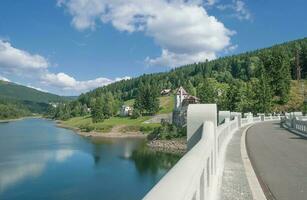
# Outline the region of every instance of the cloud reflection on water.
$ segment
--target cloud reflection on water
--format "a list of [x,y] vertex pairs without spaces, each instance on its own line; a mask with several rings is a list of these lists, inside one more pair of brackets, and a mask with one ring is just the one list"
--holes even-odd
[[0,165],[0,193],[1,193],[13,186],[20,183],[25,180],[30,178],[34,178],[42,175],[46,168],[48,162],[52,162],[54,161],[58,163],[62,163],[74,155],[75,152],[73,150],[65,149],[53,151],[43,151],[35,153],[27,153],[19,155],[15,155],[9,154],[5,160],[8,160]]

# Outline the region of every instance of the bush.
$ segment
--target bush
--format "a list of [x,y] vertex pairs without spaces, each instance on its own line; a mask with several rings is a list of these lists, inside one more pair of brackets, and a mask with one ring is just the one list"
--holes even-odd
[[150,140],[157,139],[164,139],[169,140],[175,138],[180,138],[186,136],[186,128],[183,128],[177,127],[174,125],[166,123],[163,123],[161,127],[157,127],[148,135],[148,139]]
[[141,126],[140,129],[141,132],[151,132],[156,128],[149,126]]
[[90,132],[96,129],[95,128],[95,127],[89,124],[82,124],[84,125],[80,125],[79,128],[81,131],[86,132]]
[[135,108],[133,111],[131,118],[134,119],[136,119],[142,116],[140,110]]

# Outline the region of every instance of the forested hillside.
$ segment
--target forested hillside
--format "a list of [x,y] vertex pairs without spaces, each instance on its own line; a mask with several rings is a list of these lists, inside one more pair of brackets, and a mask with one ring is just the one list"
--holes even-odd
[[19,102],[17,101],[11,101],[13,100],[8,101],[3,99],[0,99],[0,120],[7,119],[14,119],[22,117],[31,115],[31,111],[25,106]]
[[24,86],[9,82],[4,81],[0,81],[0,119],[16,118],[30,115],[32,113],[43,113],[47,112],[50,102],[59,102],[59,103],[68,101],[70,98],[69,96],[68,98],[40,91]]
[[40,91],[29,87],[24,86],[9,82],[1,81],[0,82],[0,97],[3,98],[12,98],[17,100],[26,101],[37,102],[44,103],[55,102],[59,102],[67,100],[67,98],[66,97],[62,97],[57,95],[45,92]]
[[[202,103],[217,103],[220,110],[227,110],[243,112],[274,112],[288,111],[296,109],[288,105],[290,98],[291,80],[297,79],[297,68],[301,67],[301,78],[305,79],[307,75],[307,38],[306,38],[267,48],[232,56],[220,58],[215,60],[192,64],[171,70],[170,72],[143,75],[139,77],[114,83],[104,87],[98,88],[93,91],[81,95],[78,99],[78,103],[74,102],[75,105],[93,108],[97,99],[106,96],[117,101],[122,102],[131,99],[136,98],[140,92],[139,88],[145,87],[146,88],[150,87],[152,91],[159,91],[166,88],[175,89],[181,86],[187,89],[190,94],[200,97]],[[63,106],[68,116],[75,109],[74,104]],[[303,100],[299,105],[303,107]]]

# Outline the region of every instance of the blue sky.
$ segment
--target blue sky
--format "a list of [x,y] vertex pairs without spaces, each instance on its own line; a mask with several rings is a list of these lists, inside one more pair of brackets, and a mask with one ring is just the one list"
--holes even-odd
[[45,1],[29,0],[25,1],[15,0],[1,0],[0,5],[0,78],[32,87],[62,95],[75,95],[115,81],[148,73],[164,71],[186,64],[238,53],[265,47],[275,44],[307,36],[307,14],[304,10],[307,6],[307,2],[303,0],[282,1],[274,0],[160,0],[153,1],[147,0],[51,0]]

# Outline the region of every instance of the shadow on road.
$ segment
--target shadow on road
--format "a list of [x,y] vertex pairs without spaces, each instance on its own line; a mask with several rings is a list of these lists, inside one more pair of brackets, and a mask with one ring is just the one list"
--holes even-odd
[[[297,134],[297,137],[291,137],[288,139],[292,139],[303,140],[307,140],[307,138],[302,136],[298,136]],[[293,132],[293,134],[294,134],[294,133]]]

